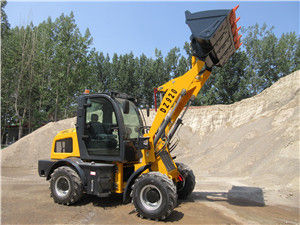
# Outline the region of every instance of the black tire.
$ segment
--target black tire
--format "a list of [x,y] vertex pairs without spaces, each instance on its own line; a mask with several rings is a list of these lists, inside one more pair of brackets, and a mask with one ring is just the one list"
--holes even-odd
[[140,217],[150,219],[163,220],[169,216],[177,204],[177,198],[176,187],[171,179],[170,179],[165,175],[158,172],[148,172],[150,173],[143,174],[135,180],[131,193],[132,201]]
[[59,204],[68,205],[72,204],[76,202],[82,197],[83,191],[83,187],[82,182],[78,174],[71,168],[67,166],[63,166],[54,170],[54,171],[51,175],[50,185],[51,197],[55,200],[53,201]]
[[186,165],[182,163],[176,163],[178,170],[182,176],[183,176],[184,180],[183,182],[179,182],[177,186],[177,190],[178,198],[183,200],[187,198],[192,192],[194,189],[196,183],[194,174],[192,170]]

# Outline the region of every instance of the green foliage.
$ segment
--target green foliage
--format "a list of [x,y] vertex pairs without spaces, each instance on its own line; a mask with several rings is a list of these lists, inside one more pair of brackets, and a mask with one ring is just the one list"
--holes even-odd
[[248,65],[248,59],[245,52],[237,51],[222,68],[214,68],[210,77],[206,85],[201,89],[200,93],[196,99],[196,104],[199,105],[224,104],[230,104],[245,98],[249,97],[249,92],[247,88],[247,84],[246,69]]
[[257,23],[256,25],[249,27],[246,32],[246,36],[243,41],[245,45],[246,51],[249,61],[249,65],[247,69],[247,74],[249,82],[251,95],[256,95],[266,88],[270,86],[280,78],[294,71],[298,68],[299,70],[299,37],[296,36],[295,32],[284,34],[278,39],[273,32],[273,27],[269,28],[264,24],[261,28]]
[[8,23],[7,16],[4,10],[5,6],[7,5],[7,1],[5,0],[1,0],[1,38],[3,38],[5,34],[7,34],[10,28],[10,24]]
[[[19,137],[25,124],[31,131],[51,120],[58,120],[72,116],[76,106],[76,98],[88,87],[93,93],[113,90],[126,93],[138,99],[138,104],[142,106],[148,105],[153,106],[153,89],[176,77],[180,76],[187,72],[191,67],[192,52],[189,43],[185,43],[182,49],[176,47],[170,50],[164,58],[160,50],[155,49],[155,57],[151,58],[143,54],[137,57],[132,53],[121,55],[115,54],[111,57],[91,48],[92,38],[89,30],[81,34],[75,21],[73,13],[69,15],[62,15],[53,21],[49,18],[35,27],[32,23],[25,27],[15,27],[11,29],[4,10],[7,1],[1,1],[2,51],[1,115],[2,135],[6,126],[15,124],[19,125]],[[223,68],[214,68],[211,76],[196,99],[194,105],[229,104],[259,93],[282,77],[300,68],[300,39],[295,32],[286,33],[279,37],[274,34],[271,27],[254,25],[245,30],[243,40],[244,44],[241,50],[237,51]]]
[[76,98],[80,93],[89,80],[85,73],[90,70],[90,54],[89,47],[92,41],[88,29],[84,35],[81,35],[75,21],[72,13],[68,16],[62,15],[53,22],[50,18],[37,26],[30,25],[25,27],[16,27],[10,30],[9,35],[4,35],[2,53],[3,58],[2,63],[2,96],[1,94],[2,106],[1,108],[2,114],[1,120],[2,124],[19,124],[19,136],[22,136],[22,129],[25,123],[30,130],[38,127],[50,120],[56,120],[69,117],[75,108]]
[[[243,47],[230,58],[223,68],[214,68],[211,76],[205,85],[202,89],[195,102],[196,105],[229,104],[257,94],[266,88],[270,86],[280,78],[300,68],[299,59],[300,61],[300,40],[294,32],[284,34],[279,38],[272,32],[273,28],[268,28],[265,24],[261,27],[257,24],[244,29]],[[190,58],[191,53],[188,44],[186,42],[185,49]]]

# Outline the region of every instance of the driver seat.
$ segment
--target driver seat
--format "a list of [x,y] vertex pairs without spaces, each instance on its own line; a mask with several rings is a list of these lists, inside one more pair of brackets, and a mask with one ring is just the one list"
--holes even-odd
[[117,146],[117,142],[114,137],[114,135],[110,134],[107,133],[105,128],[103,124],[98,121],[98,115],[96,114],[92,114],[91,117],[90,127],[90,131],[92,139],[90,142],[91,148],[92,146],[95,148],[102,148],[102,153],[106,152],[104,151],[109,151],[105,153],[107,154],[111,154],[110,150],[113,149],[115,149]]
[[105,134],[105,130],[103,126],[98,120],[98,115],[96,114],[92,114],[91,117],[91,123],[90,121],[91,128],[91,132],[93,137],[97,137],[98,134]]

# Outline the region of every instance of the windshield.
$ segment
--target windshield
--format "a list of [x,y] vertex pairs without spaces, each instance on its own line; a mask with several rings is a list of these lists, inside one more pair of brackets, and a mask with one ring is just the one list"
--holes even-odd
[[125,139],[129,139],[138,138],[139,134],[139,131],[143,125],[142,122],[140,115],[137,108],[134,104],[133,102],[129,101],[129,112],[128,114],[124,114],[123,111],[123,104],[124,104],[126,100],[124,99],[116,98],[119,106],[122,113],[125,127]]

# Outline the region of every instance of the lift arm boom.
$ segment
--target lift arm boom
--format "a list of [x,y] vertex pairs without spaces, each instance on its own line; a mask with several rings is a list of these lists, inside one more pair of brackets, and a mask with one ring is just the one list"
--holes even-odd
[[[193,54],[192,59],[192,68],[182,76],[172,79],[156,89],[164,95],[152,125],[149,131],[145,136],[149,138],[150,149],[144,149],[143,165],[151,163],[153,169],[166,174],[176,180],[178,176],[177,168],[170,155],[168,148],[169,143],[177,129],[182,122],[182,118],[191,102],[194,100],[210,75],[213,66],[217,66],[222,67],[240,46],[240,38],[236,24],[239,19],[236,19],[235,12],[238,6],[231,10],[213,10],[194,13],[186,12],[186,22],[189,26],[192,32],[191,39],[191,45]],[[186,110],[183,109],[187,105]]]

